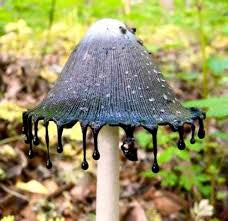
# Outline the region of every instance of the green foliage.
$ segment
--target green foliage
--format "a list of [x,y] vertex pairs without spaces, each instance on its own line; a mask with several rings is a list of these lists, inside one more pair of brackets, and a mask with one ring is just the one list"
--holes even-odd
[[220,118],[227,117],[228,115],[228,97],[224,97],[211,97],[206,99],[196,100],[185,102],[185,106],[188,107],[194,107],[203,108],[207,109],[207,116],[210,117],[215,117]]
[[201,192],[204,196],[209,196],[209,195],[211,192],[211,186],[208,182],[210,181],[210,176],[203,171],[203,169],[201,166],[197,165],[183,165],[181,166],[176,166],[175,169],[180,172],[181,172],[180,180],[179,181],[179,185],[189,191],[194,187],[196,187],[200,193]]
[[[178,186],[181,188],[191,192],[195,189],[206,198],[212,193],[212,188],[211,183],[215,175],[218,182],[224,183],[224,177],[219,174],[219,170],[218,166],[216,162],[220,155],[216,156],[207,168],[205,164],[206,164],[207,159],[201,154],[204,149],[203,141],[197,140],[196,144],[192,145],[186,141],[186,150],[180,151],[176,146],[177,135],[175,133],[171,133],[167,134],[164,130],[160,130],[158,134],[158,142],[159,146],[158,153],[158,162],[161,168],[158,174],[151,173],[151,170],[143,172],[142,173],[143,176],[148,178],[155,179],[159,179],[162,186],[167,187],[171,187]],[[144,148],[152,146],[151,141],[151,136],[147,132],[141,131],[136,134],[138,144],[139,143]],[[212,149],[216,149],[218,145],[214,145],[213,143],[207,143]]]
[[137,142],[138,142],[141,147],[146,148],[152,148],[152,144],[151,141],[152,137],[151,134],[150,134],[146,132],[138,132],[135,137]]
[[[159,177],[161,178],[161,182],[162,186],[170,186],[172,187],[177,186],[178,180],[178,176],[173,171],[169,170],[163,170],[159,172]],[[150,171],[146,171],[142,173],[143,176],[149,178],[155,178],[158,176]]]
[[[145,131],[139,131],[135,136],[136,140],[141,147],[147,149],[147,148],[150,149],[152,148],[152,142],[151,144],[152,139],[152,135],[149,132]],[[177,134],[173,133],[169,134],[168,136],[164,136],[163,134],[164,132],[163,128],[159,128],[158,131],[158,138],[159,136],[158,144],[160,145],[164,145],[171,141],[171,140],[175,140],[177,138]]]

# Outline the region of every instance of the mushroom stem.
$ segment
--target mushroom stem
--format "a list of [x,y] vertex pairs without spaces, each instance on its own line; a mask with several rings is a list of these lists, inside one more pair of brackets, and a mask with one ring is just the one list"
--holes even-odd
[[101,130],[98,137],[98,143],[101,156],[98,161],[97,174],[97,188],[96,217],[96,221],[119,221],[119,172],[120,163],[119,154],[119,147],[118,149],[119,141],[119,136],[118,127],[104,126]]

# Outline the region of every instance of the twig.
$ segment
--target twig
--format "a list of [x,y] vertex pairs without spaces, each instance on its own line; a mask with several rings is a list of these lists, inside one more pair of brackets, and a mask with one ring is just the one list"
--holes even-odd
[[19,135],[17,136],[6,138],[0,141],[0,145],[2,145],[13,142],[19,140],[23,140],[23,138],[24,140],[23,135]]
[[3,184],[0,184],[0,188],[3,189],[3,190],[11,195],[17,196],[16,197],[28,202],[28,198],[19,193],[15,191],[10,189]]

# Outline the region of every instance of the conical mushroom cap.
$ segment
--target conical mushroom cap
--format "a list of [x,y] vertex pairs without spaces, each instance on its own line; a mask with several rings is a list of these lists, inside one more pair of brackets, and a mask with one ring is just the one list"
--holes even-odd
[[[191,142],[194,143],[194,135],[195,127],[193,123],[195,119],[199,119],[200,129],[198,134],[200,138],[204,137],[203,121],[205,114],[201,111],[195,108],[188,109],[182,106],[165,80],[160,71],[151,58],[151,55],[134,34],[135,29],[130,29],[120,21],[111,19],[104,19],[95,23],[89,30],[83,39],[72,52],[57,82],[40,105],[33,109],[23,114],[24,132],[27,137],[27,142],[30,143],[30,156],[32,156],[32,142],[38,145],[37,128],[38,120],[44,119],[46,130],[46,140],[47,146],[49,145],[48,128],[48,122],[52,120],[58,125],[58,152],[62,152],[61,135],[64,127],[71,127],[78,121],[82,124],[84,159],[81,167],[87,170],[88,166],[85,153],[86,145],[86,130],[89,125],[93,130],[95,151],[93,155],[94,159],[99,159],[100,156],[98,151],[97,140],[98,132],[103,125],[122,126],[126,132],[127,138],[121,148],[125,156],[132,161],[137,160],[137,154],[134,142],[133,131],[136,126],[142,126],[153,134],[154,154],[154,160],[153,171],[158,173],[158,167],[156,159],[157,151],[157,142],[156,137],[158,125],[163,125],[168,124],[175,130],[179,131],[180,138],[178,142],[178,147],[183,150],[185,146],[183,139],[183,124],[187,123],[192,125],[192,137]],[[51,162],[49,158],[49,147],[48,150],[48,156],[47,167],[51,167]],[[34,136],[32,128],[34,121]],[[128,144],[128,149],[123,145]]]
[[113,125],[118,125],[122,124],[127,125],[144,126],[149,128],[153,128],[160,124],[169,124],[176,127],[192,120],[200,115],[201,113],[184,108],[178,101],[156,65],[152,60],[151,56],[144,46],[140,43],[133,33],[120,21],[109,19],[104,19],[95,23],[89,30],[85,36],[71,54],[57,82],[48,94],[47,98],[37,107],[30,113],[39,118],[45,118],[46,121],[53,120],[59,125],[66,125],[74,122],[79,121],[92,126],[108,124]]

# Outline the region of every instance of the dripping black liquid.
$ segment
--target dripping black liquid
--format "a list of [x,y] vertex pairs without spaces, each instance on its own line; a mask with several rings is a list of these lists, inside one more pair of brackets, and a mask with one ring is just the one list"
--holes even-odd
[[[22,130],[25,135],[25,143],[29,144],[29,148],[28,153],[29,158],[34,158],[33,144],[39,146],[40,142],[38,135],[38,124],[41,119],[37,119],[33,120],[32,116],[28,112],[24,112],[23,115],[23,130]],[[128,160],[134,161],[138,160],[137,152],[137,148],[135,146],[134,134],[135,126],[123,125],[118,125],[124,129],[126,136],[121,147],[122,152]],[[157,155],[158,151],[157,146],[157,132],[158,128],[156,127],[153,129],[145,128],[152,136],[153,149],[154,161],[152,165],[152,170],[155,174],[159,172],[159,167],[157,159]],[[83,137],[83,159],[81,165],[82,170],[87,170],[89,167],[86,157],[86,148],[87,133],[89,125],[81,124],[81,128]],[[93,159],[99,161],[100,155],[98,148],[98,136],[100,129],[101,131],[102,126],[97,127],[91,127],[94,140],[94,144]],[[52,164],[50,156],[49,139],[49,133],[48,128],[49,122],[44,120],[45,134],[45,139],[47,150],[47,157],[46,166],[48,169],[52,168]],[[177,143],[177,147],[181,150],[185,149],[184,134],[184,123],[181,127],[180,125],[177,130],[179,134],[179,139]],[[57,126],[58,143],[57,148],[57,153],[63,153],[62,135],[64,127],[62,126]],[[197,118],[199,126],[198,135],[199,138],[202,139],[204,138],[205,134],[203,119],[205,119],[205,113],[202,118]],[[195,124],[191,122],[191,136],[190,143],[193,144],[195,143]]]

